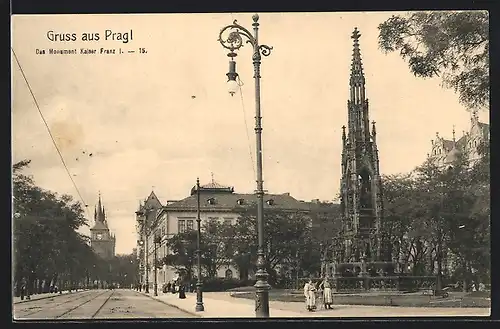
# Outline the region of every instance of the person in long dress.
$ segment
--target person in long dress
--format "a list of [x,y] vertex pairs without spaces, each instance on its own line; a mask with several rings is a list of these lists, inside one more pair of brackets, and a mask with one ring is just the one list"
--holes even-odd
[[311,312],[315,310],[316,309],[316,305],[315,294],[316,289],[314,285],[310,279],[304,286],[304,293],[306,300],[306,306],[307,310]]
[[320,286],[320,290],[324,291],[323,292],[323,301],[325,309],[334,309],[332,308],[333,300],[333,296],[331,286],[329,280],[328,282],[328,277],[325,277],[323,281],[321,282]]

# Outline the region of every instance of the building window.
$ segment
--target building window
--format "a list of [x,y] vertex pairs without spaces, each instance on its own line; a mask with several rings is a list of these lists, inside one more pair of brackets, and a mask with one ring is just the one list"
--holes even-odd
[[219,217],[208,217],[208,220],[211,221],[215,221],[219,220]]
[[161,236],[164,236],[165,234],[165,228],[163,225],[161,228]]
[[243,205],[244,203],[244,199],[238,199],[237,202],[238,205]]
[[187,220],[187,229],[188,231],[193,230],[194,220]]
[[207,201],[207,202],[209,205],[213,205],[217,202],[215,202],[215,198],[209,198]]
[[225,272],[225,278],[228,279],[232,279],[233,277],[233,271],[231,269],[227,269]]
[[274,205],[274,200],[273,199],[269,199],[268,201],[267,199],[267,204],[271,206]]
[[186,230],[186,220],[178,220],[178,233],[184,233]]
[[232,225],[233,221],[233,219],[231,218],[224,218],[224,225]]

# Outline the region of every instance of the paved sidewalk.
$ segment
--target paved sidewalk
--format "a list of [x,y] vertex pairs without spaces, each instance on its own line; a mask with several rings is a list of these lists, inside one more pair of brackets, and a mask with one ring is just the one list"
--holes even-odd
[[[441,316],[445,317],[450,316],[490,316],[490,308],[431,308],[409,307],[374,306],[352,305],[334,305],[334,310],[319,310],[316,312],[308,312],[305,308],[305,304],[294,302],[288,302],[270,301],[270,317],[292,318],[303,317],[330,317],[334,318],[353,317],[418,317]],[[153,297],[153,293],[148,294],[153,298],[157,299],[167,304],[204,318],[255,318],[254,301],[249,299],[231,297],[228,292],[207,292],[203,294],[204,312],[195,312],[196,300],[196,293],[186,293],[186,299],[179,299],[177,294],[165,293],[167,294],[159,293],[158,297]]]
[[[26,297],[22,301],[20,297],[13,297],[13,304],[16,304],[28,302],[41,299],[44,299],[61,295],[70,293],[69,291],[62,291],[62,293],[61,294],[57,293],[46,293],[30,295],[31,300],[27,300]],[[74,289],[71,293],[76,293],[82,292],[86,289],[82,289],[77,292],[74,291]]]

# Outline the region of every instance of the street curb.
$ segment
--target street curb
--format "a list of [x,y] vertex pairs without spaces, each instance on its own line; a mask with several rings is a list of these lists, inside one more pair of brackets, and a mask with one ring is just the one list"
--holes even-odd
[[[70,294],[69,292],[67,293],[54,295],[52,296],[48,296],[34,299],[18,301],[19,302],[13,302],[13,304],[20,304],[25,303],[32,302],[45,299],[57,297],[64,295]],[[79,293],[84,292],[89,290],[80,290],[82,291],[71,292],[71,294],[75,293]]]
[[[173,307],[179,310],[187,313],[197,317],[203,318],[203,316],[197,313],[192,311],[188,311],[176,305],[171,304],[153,296],[150,296],[150,295],[143,292],[137,292],[139,293],[148,297],[152,299],[160,302],[168,306]],[[138,291],[134,291],[136,292]]]

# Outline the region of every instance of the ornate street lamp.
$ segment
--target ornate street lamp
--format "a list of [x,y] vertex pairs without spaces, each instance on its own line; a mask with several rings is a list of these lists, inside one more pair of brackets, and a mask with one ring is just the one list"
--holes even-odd
[[256,120],[255,130],[256,136],[257,187],[256,192],[258,202],[257,207],[258,233],[257,270],[256,277],[257,281],[255,285],[256,291],[255,307],[256,317],[269,317],[269,291],[270,287],[267,281],[268,275],[265,268],[266,262],[264,252],[264,195],[262,165],[262,136],[260,93],[260,73],[261,55],[266,56],[270,55],[272,47],[265,45],[259,45],[258,36],[259,16],[256,14],[252,16],[254,33],[253,34],[234,20],[232,24],[221,29],[218,40],[222,46],[230,51],[227,57],[230,57],[228,79],[228,84],[229,92],[232,96],[236,92],[238,85],[236,81],[236,63],[233,59],[238,55],[234,52],[243,46],[243,37],[253,46],[253,53],[252,60],[254,65]]
[[160,246],[161,242],[161,236],[157,234],[156,234],[154,238],[154,296],[158,296],[157,288],[157,267],[158,269],[157,262],[157,249],[159,244]]
[[200,203],[200,187],[199,178],[197,178],[196,188],[197,194],[197,275],[197,281],[196,285],[197,289],[197,298],[195,310],[196,312],[204,311],[203,297],[202,292],[202,284],[201,255],[200,242],[201,236],[201,232]]
[[140,210],[136,212],[137,215],[144,218],[142,222],[142,226],[141,230],[144,237],[144,241],[143,239],[145,245],[144,249],[145,255],[145,293],[149,293],[149,274],[148,253],[149,255],[148,248],[148,239],[149,235],[148,228],[148,216],[152,209],[143,209],[145,210]]

